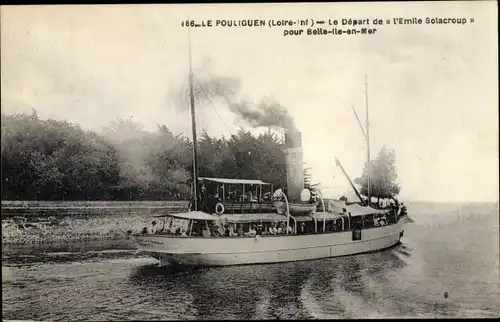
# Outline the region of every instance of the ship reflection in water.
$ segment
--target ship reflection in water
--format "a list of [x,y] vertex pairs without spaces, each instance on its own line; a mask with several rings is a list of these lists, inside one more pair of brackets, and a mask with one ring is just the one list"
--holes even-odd
[[402,243],[384,251],[360,255],[300,262],[181,270],[169,267],[159,268],[156,260],[134,251],[98,251],[34,254],[4,254],[2,272],[3,289],[2,314],[3,319],[22,319],[64,321],[73,320],[121,320],[218,319],[272,319],[394,317],[497,317],[500,313],[498,263],[498,215],[496,207],[484,210],[473,207],[450,210],[450,215],[444,214],[446,209],[418,207],[411,216],[416,222],[406,226]]

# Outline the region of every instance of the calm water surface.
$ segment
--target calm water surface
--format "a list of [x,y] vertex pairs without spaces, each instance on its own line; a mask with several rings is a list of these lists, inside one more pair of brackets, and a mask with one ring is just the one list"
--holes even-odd
[[[496,317],[500,315],[498,210],[497,205],[415,204],[409,205],[410,217],[416,222],[407,224],[402,244],[385,251],[364,255],[294,263],[215,268],[184,271],[156,267],[157,262],[133,251],[123,250],[31,253],[11,251],[3,254],[2,281],[2,318],[7,319],[23,319],[65,321],[71,320],[236,319],[300,319],[323,318],[405,317]],[[448,299],[442,295],[448,291]]]

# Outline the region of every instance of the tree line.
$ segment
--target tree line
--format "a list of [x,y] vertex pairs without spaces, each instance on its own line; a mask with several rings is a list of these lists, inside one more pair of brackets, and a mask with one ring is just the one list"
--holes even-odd
[[[401,189],[400,185],[398,183],[398,177],[395,164],[396,158],[395,150],[383,146],[376,158],[370,160],[370,195],[378,199],[390,199],[398,195]],[[368,162],[366,162],[361,176],[354,179],[354,182],[361,187],[360,192],[363,196],[368,196]]]
[[[158,125],[156,131],[149,131],[132,119],[119,118],[109,124],[100,132],[85,130],[73,123],[51,119],[43,120],[33,110],[32,114],[1,115],[1,144],[2,200],[155,200],[188,199],[192,180],[192,141],[184,135],[174,135],[165,125]],[[198,170],[200,176],[212,177],[258,179],[281,185],[286,185],[286,172],[283,140],[271,130],[257,136],[241,128],[238,133],[229,137],[216,138],[203,133],[198,140]]]

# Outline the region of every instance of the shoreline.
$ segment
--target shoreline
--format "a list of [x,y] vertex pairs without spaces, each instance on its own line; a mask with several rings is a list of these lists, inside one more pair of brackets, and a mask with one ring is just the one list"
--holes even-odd
[[134,250],[133,244],[130,238],[98,238],[100,239],[86,240],[79,240],[59,241],[39,243],[2,243],[2,254],[17,253],[33,253],[56,252],[78,252],[91,251],[116,250]]
[[163,211],[180,212],[187,210],[190,201],[177,200],[177,201],[78,201],[8,201],[2,200],[2,220],[18,216],[65,216],[94,215],[130,214],[139,212],[151,214],[156,214]]

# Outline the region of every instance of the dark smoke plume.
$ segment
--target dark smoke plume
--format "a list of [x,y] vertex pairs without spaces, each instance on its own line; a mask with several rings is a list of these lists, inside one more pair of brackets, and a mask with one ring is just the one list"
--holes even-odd
[[[241,99],[239,95],[241,91],[241,82],[238,78],[211,76],[194,80],[194,92],[197,102],[209,103],[207,95],[212,102],[222,100],[233,113],[250,125],[254,127],[259,127],[282,128],[288,131],[296,131],[295,123],[292,117],[288,112],[286,108],[273,99],[268,97],[263,98],[258,104],[248,99]],[[188,102],[187,97],[181,106],[189,106],[184,104]]]

